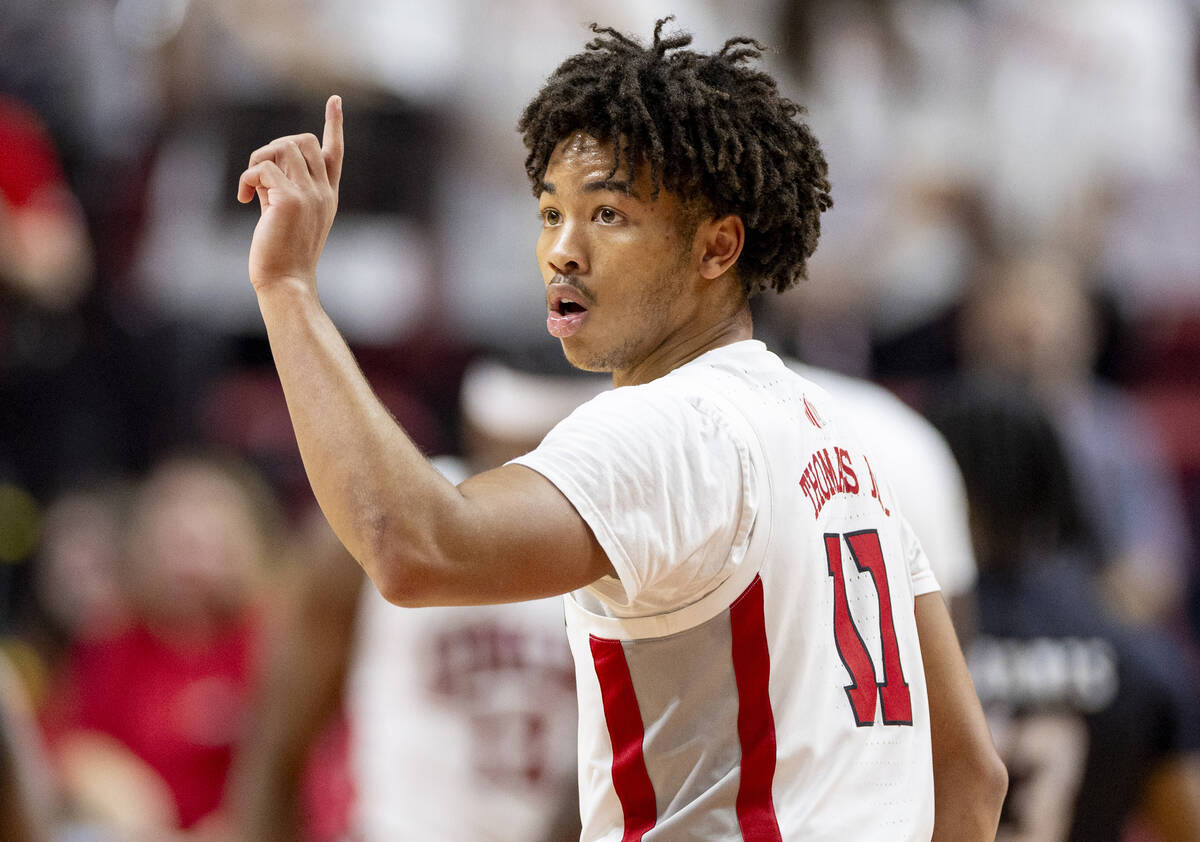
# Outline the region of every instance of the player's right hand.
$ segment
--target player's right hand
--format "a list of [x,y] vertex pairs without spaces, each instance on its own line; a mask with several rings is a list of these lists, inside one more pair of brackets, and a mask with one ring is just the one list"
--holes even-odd
[[317,263],[335,216],[344,150],[342,101],[334,94],[326,103],[323,139],[319,142],[312,133],[279,138],[253,152],[238,184],[238,201],[246,204],[257,195],[260,201],[261,215],[253,236],[249,257],[249,276],[257,292],[261,292],[275,284],[299,282],[315,293]]

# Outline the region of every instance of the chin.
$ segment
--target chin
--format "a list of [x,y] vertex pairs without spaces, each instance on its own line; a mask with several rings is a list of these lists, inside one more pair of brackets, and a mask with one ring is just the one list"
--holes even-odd
[[569,363],[580,370],[598,373],[613,373],[628,370],[641,358],[641,345],[628,339],[617,341],[604,347],[598,347],[583,342],[579,336],[560,340],[566,358]]
[[601,373],[609,373],[613,370],[611,366],[605,365],[604,359],[597,355],[588,353],[581,349],[569,347],[566,341],[562,341],[563,354],[566,359],[572,366],[582,371]]

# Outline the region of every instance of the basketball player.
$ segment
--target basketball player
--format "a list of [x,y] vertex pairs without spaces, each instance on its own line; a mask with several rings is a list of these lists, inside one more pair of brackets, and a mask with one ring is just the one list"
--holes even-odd
[[1087,510],[1078,498],[1069,460],[1050,415],[1027,390],[991,381],[966,382],[934,404],[933,415],[961,464],[970,504],[972,535],[979,556],[979,635],[971,648],[971,665],[995,735],[1014,777],[996,839],[1084,842],[1115,842],[1139,836],[1127,833],[1131,821],[1152,832],[1139,834],[1162,840],[1200,839],[1200,707],[1189,657],[1173,638],[1149,627],[1128,627],[1101,599],[1085,538]]
[[650,48],[608,28],[556,70],[519,120],[543,225],[536,245],[548,310],[547,328],[576,367],[611,372],[615,388],[583,405],[555,428],[535,451],[455,486],[436,472],[376,400],[316,294],[316,263],[334,216],[343,155],[341,99],[329,99],[323,143],[309,134],[281,138],[254,152],[239,184],[239,200],[259,197],[262,213],[250,250],[250,271],[313,491],[338,536],[389,601],[408,606],[501,602],[564,594],[570,645],[576,662],[583,836],[588,839],[984,839],[993,836],[1006,781],[928,561],[853,431],[824,390],[792,373],[753,336],[747,298],[764,289],[785,290],[802,276],[830,198],[821,148],[770,77],[752,67],[761,45],[739,37],[711,56],[686,50],[690,35],[664,35],[659,21]]

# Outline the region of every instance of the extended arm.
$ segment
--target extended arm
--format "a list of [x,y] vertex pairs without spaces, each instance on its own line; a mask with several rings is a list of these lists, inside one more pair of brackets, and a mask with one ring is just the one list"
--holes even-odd
[[994,839],[1007,787],[1007,772],[994,747],[984,714],[976,694],[941,593],[935,592],[916,597],[916,617],[929,697],[935,792],[935,822],[933,839],[937,842],[964,842]]
[[281,138],[254,152],[239,184],[239,200],[247,202],[257,194],[263,210],[250,251],[250,271],[309,480],[320,505],[335,532],[388,600],[407,605],[512,601],[561,593],[590,583],[612,569],[584,521],[560,492],[536,472],[517,466],[501,467],[455,487],[435,470],[376,398],[347,346],[318,301],[315,267],[335,214],[343,151],[341,102],[336,96],[328,101],[323,143],[310,134]]

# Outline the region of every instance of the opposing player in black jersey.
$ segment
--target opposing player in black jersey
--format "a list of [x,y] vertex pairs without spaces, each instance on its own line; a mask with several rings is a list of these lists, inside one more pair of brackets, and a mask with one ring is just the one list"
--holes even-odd
[[1162,635],[1121,626],[1095,598],[1085,556],[1085,531],[1064,456],[1052,425],[1032,398],[1017,389],[973,384],[947,400],[933,413],[961,465],[967,489],[978,565],[979,631],[970,659],[974,680],[1011,779],[997,840],[1120,842],[1130,821],[1151,827],[1165,840],[1200,840],[1200,701],[1193,676],[1178,644]]

